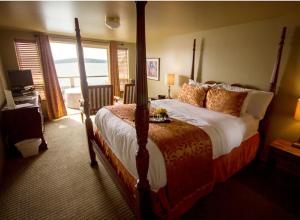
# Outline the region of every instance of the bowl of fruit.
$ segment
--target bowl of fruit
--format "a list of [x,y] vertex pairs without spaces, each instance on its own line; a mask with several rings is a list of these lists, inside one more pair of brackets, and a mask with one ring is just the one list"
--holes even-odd
[[153,112],[153,113],[150,117],[150,122],[157,123],[166,123],[171,121],[169,117],[166,109],[164,108],[156,108]]

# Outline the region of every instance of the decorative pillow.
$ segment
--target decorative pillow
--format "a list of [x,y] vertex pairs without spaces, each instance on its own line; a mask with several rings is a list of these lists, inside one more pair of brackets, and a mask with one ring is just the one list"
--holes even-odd
[[178,100],[179,100],[186,103],[197,106],[202,107],[204,106],[204,102],[206,94],[206,90],[202,87],[195,86],[191,85],[189,85],[185,83],[182,88],[178,95]]
[[249,96],[250,96],[251,89],[242,88],[237,86],[231,86],[230,84],[222,83],[217,86],[218,88],[222,88],[229,91],[242,92],[248,92],[248,94],[245,99],[242,106],[240,115],[242,115],[246,113],[247,108],[249,100]]
[[207,92],[206,103],[206,108],[214,111],[221,112],[235,116],[239,117],[241,112],[242,107],[245,99],[248,93],[247,92],[243,92],[229,91],[224,89],[218,88],[212,88]]

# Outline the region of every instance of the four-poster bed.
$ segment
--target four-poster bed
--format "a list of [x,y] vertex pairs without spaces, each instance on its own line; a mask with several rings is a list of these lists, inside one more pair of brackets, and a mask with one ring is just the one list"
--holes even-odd
[[[222,155],[214,156],[212,150],[212,139],[206,133],[211,131],[207,129],[202,129],[174,118],[170,124],[161,126],[149,124],[149,115],[146,70],[145,17],[145,2],[138,1],[136,5],[137,16],[136,63],[136,105],[122,105],[125,107],[107,107],[98,112],[96,117],[104,124],[112,127],[103,127],[94,132],[92,122],[90,117],[88,87],[86,78],[78,19],[75,19],[77,45],[82,94],[83,93],[86,131],[91,162],[92,166],[96,165],[96,153],[129,205],[134,209],[137,219],[151,219],[155,216],[166,218],[175,218],[181,215],[199,199],[211,191],[215,182],[223,181],[235,173],[251,161],[256,154],[259,143],[259,135],[255,133],[240,142],[240,146]],[[118,154],[116,147],[112,143],[123,133],[121,128],[112,136],[112,132],[122,126],[129,134],[131,130],[131,141],[128,146],[126,144],[126,136],[121,140],[128,148],[121,149],[130,151],[128,165],[122,159],[122,153]],[[275,92],[279,71],[279,67],[285,32],[284,28],[272,79],[270,91]],[[170,137],[167,141],[159,135],[160,131],[173,132],[174,127],[178,128],[176,135],[180,137],[186,137],[190,142],[181,143],[179,139],[174,140]],[[176,104],[186,111],[193,111],[200,116],[207,109],[190,107],[175,100],[172,105]],[[236,117],[225,115],[215,112],[210,117],[236,122]],[[155,188],[153,184],[153,175],[163,176],[163,183]],[[162,174],[152,173],[158,163],[165,167],[166,173]],[[117,126],[111,126],[107,121],[101,119],[101,113],[115,120]],[[194,39],[191,79],[194,79],[195,40]],[[189,155],[184,157],[180,150],[183,145],[190,149]],[[193,181],[185,181],[189,187],[183,185],[184,178],[192,178],[187,173],[196,174]],[[176,115],[176,109],[169,107],[167,101],[159,103],[170,109],[170,113]],[[163,155],[159,162],[159,157],[149,158],[149,153],[153,155]],[[188,165],[187,159],[191,159],[190,163],[195,165],[197,169],[191,169],[193,165]],[[247,158],[243,162],[238,162],[241,155]],[[175,174],[184,176],[174,180]],[[178,133],[178,130],[189,131],[186,133]],[[156,144],[161,151],[154,151]],[[227,171],[223,169],[230,166],[234,167]],[[201,160],[193,158],[197,154]],[[177,151],[172,151],[174,147],[178,147]],[[181,159],[176,161],[173,157],[178,157]],[[127,167],[133,167],[133,171]],[[242,123],[240,119],[237,123]],[[184,170],[185,166],[189,170]]]

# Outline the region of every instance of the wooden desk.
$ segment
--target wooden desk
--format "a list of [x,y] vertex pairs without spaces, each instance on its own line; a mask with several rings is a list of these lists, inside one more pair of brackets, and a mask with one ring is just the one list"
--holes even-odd
[[8,148],[7,150],[9,154],[14,154],[16,151],[15,144],[20,141],[27,139],[36,138],[41,138],[42,142],[40,146],[40,150],[43,149],[47,149],[47,144],[45,140],[43,135],[44,125],[44,118],[42,112],[41,106],[40,97],[37,92],[29,96],[16,97],[15,100],[16,104],[22,104],[29,103],[33,106],[26,107],[22,107],[14,109],[9,109],[5,107],[1,110],[2,114],[3,122],[2,127],[4,139],[7,143]]
[[275,166],[280,169],[284,170],[295,175],[300,176],[300,149],[292,146],[292,143],[286,140],[282,139],[275,139],[270,145],[269,163],[271,167]]

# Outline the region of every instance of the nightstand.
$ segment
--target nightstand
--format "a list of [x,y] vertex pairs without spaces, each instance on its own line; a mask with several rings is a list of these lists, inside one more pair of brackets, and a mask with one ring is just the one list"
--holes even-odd
[[270,150],[269,157],[268,161],[269,167],[275,167],[283,170],[298,176],[300,176],[300,149],[292,146],[292,143],[286,140],[282,139],[275,139],[270,145]]

